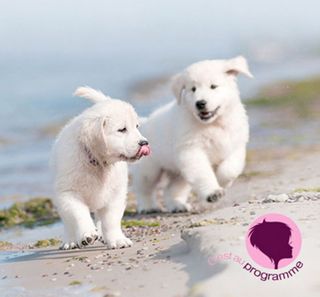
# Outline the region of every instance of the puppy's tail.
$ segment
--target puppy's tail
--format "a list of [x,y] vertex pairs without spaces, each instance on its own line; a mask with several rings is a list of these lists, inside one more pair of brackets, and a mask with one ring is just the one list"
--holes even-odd
[[94,89],[87,86],[85,87],[80,87],[76,89],[73,95],[85,98],[95,103],[111,100],[111,98],[110,97],[105,95],[100,91]]

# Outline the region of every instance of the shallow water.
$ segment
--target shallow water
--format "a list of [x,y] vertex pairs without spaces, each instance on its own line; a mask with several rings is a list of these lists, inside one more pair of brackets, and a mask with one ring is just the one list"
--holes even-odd
[[[141,81],[171,75],[194,61],[210,58],[223,58],[244,54],[248,58],[255,80],[239,79],[243,97],[249,97],[263,85],[281,79],[302,78],[319,73],[320,66],[319,47],[320,27],[314,25],[320,6],[316,0],[292,2],[287,0],[279,1],[272,0],[262,4],[257,1],[247,0],[237,4],[231,0],[218,4],[214,1],[204,0],[194,2],[164,0],[160,2],[140,1],[133,3],[129,0],[115,1],[70,1],[58,5],[51,1],[31,0],[25,3],[8,2],[2,5],[0,13],[1,24],[0,33],[2,44],[0,51],[1,102],[0,117],[0,198],[0,207],[7,206],[14,200],[26,199],[33,195],[52,195],[48,163],[49,152],[54,137],[43,132],[44,127],[58,125],[83,110],[89,104],[70,95],[78,85],[89,85],[101,89],[114,97],[126,98],[134,104],[142,116],[171,98],[168,89],[145,101],[132,101],[132,87]],[[288,131],[280,128],[269,132],[259,126],[259,114],[255,113],[251,115],[252,132],[250,147],[265,146],[266,133],[279,135],[278,139],[292,139],[291,135],[308,133],[309,126],[299,127],[288,135]]]
[[3,263],[9,261],[15,260],[17,258],[26,256],[34,254],[34,252],[28,251],[1,251],[0,256],[0,263]]
[[58,222],[51,225],[41,226],[34,228],[15,227],[8,230],[4,230],[0,231],[0,236],[1,240],[10,242],[17,245],[22,246],[34,243],[41,239],[55,238],[62,239],[63,233],[63,226],[61,222]]

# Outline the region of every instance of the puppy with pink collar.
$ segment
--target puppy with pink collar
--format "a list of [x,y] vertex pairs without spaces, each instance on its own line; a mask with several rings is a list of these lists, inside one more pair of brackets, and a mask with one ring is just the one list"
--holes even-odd
[[[138,117],[132,106],[126,102],[108,97],[102,93],[88,87],[81,87],[76,90],[75,95],[89,99],[95,104],[73,119],[62,129],[54,144],[51,161],[54,174],[54,180],[55,196],[53,200],[65,227],[66,239],[61,248],[66,249],[80,248],[93,243],[101,236],[107,248],[119,248],[132,246],[131,240],[124,235],[121,229],[121,220],[125,209],[128,187],[128,173],[127,162],[133,162],[150,154],[150,148],[147,141],[138,130]],[[91,212],[95,213],[96,223],[91,216]]]

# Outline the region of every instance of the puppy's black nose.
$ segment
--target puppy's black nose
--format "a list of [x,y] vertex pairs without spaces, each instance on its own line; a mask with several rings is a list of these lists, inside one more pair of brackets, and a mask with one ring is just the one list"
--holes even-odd
[[141,140],[141,142],[140,140],[138,144],[141,146],[148,145],[148,141],[144,140]]
[[207,101],[202,99],[203,100],[200,100],[196,101],[195,106],[196,104],[197,109],[202,110],[205,108]]

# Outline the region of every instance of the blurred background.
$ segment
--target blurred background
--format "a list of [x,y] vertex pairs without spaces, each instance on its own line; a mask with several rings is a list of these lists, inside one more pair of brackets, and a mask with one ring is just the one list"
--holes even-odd
[[[145,116],[157,106],[173,98],[169,86],[170,77],[191,63],[204,59],[230,58],[240,54],[247,58],[255,80],[239,78],[240,91],[245,102],[261,93],[262,89],[279,81],[302,80],[318,75],[320,71],[320,48],[319,1],[313,0],[298,1],[280,0],[258,1],[254,0],[234,1],[230,0],[218,1],[205,0],[191,1],[176,1],[172,0],[152,1],[140,0],[96,1],[71,0],[65,1],[34,0],[22,1],[12,0],[8,1],[0,0],[0,103],[0,207],[7,207],[15,200],[22,200],[39,195],[52,196],[48,163],[51,145],[58,130],[65,122],[88,106],[84,100],[72,97],[74,89],[81,85],[88,85],[101,90],[112,97],[124,99],[132,103],[140,115]],[[312,143],[318,140],[304,135],[319,135],[319,122],[314,118],[291,122],[286,126],[268,124],[270,117],[257,106],[263,101],[256,98],[256,105],[249,110],[251,125],[251,137],[250,148],[268,147]],[[283,118],[288,114],[277,112],[274,119]],[[319,85],[317,80],[312,85]]]

